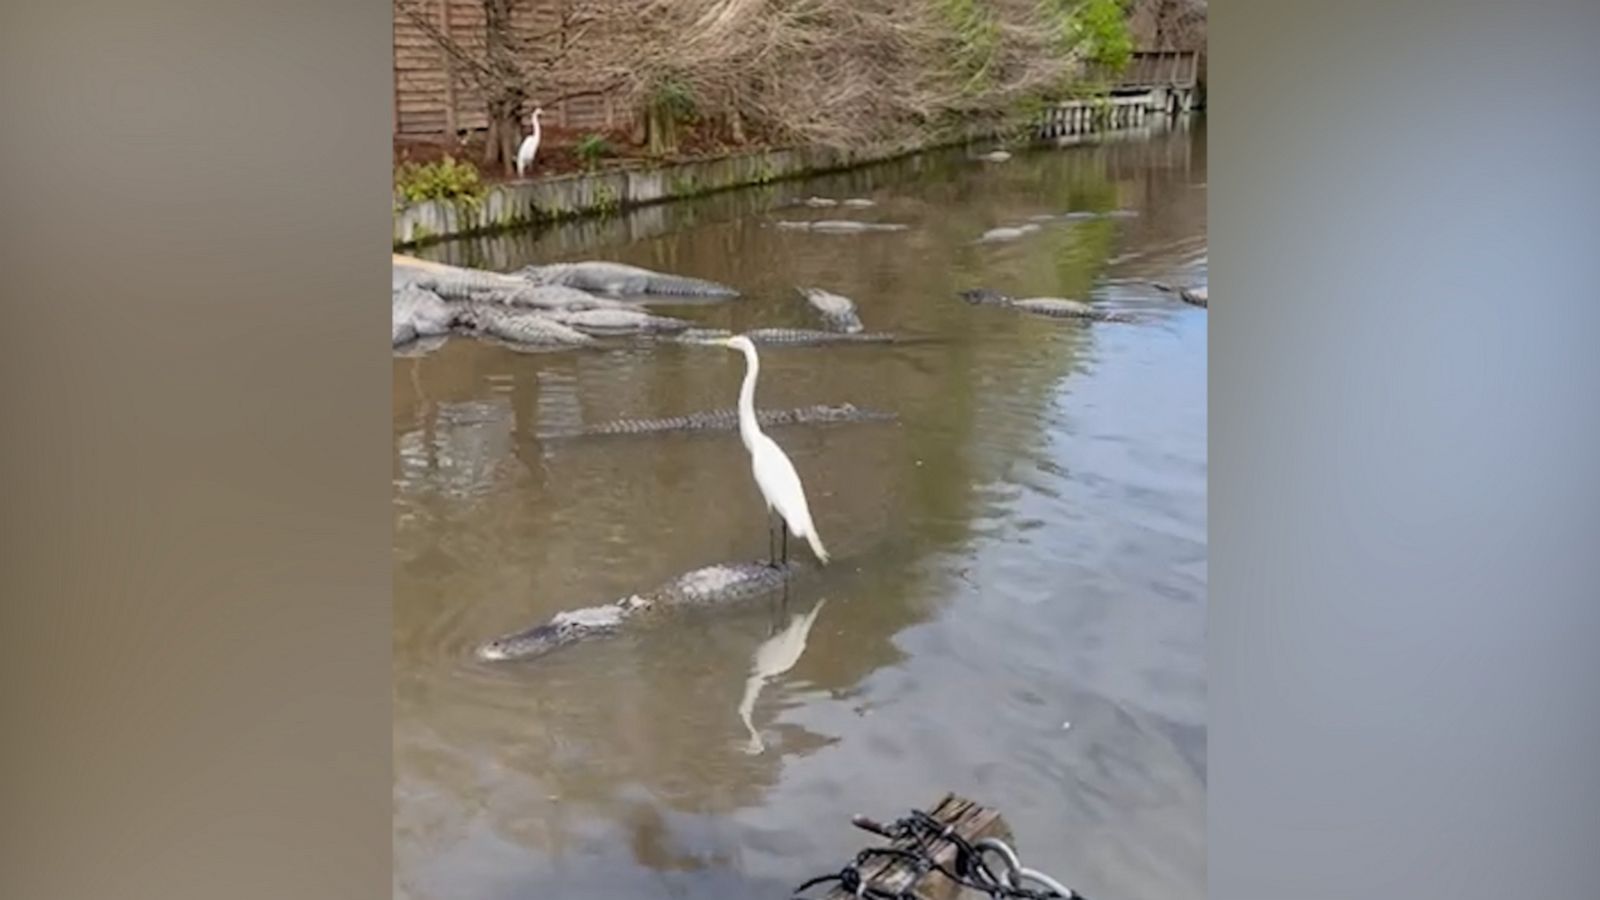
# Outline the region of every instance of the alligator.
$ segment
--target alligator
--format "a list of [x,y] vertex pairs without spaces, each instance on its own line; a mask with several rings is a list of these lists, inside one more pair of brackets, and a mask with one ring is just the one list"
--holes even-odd
[[792,205],[798,205],[816,208],[825,208],[842,206],[852,208],[867,208],[876,205],[874,200],[863,198],[850,198],[842,200],[817,196],[812,196]]
[[392,278],[396,291],[408,285],[432,291],[447,301],[490,301],[533,308],[572,311],[599,309],[635,310],[635,305],[618,300],[597,296],[567,285],[531,283],[524,277],[423,261],[407,257],[395,256]]
[[409,343],[420,337],[429,337],[447,334],[454,322],[456,311],[435,293],[412,284],[407,284],[392,292],[392,313],[393,347]]
[[393,356],[400,358],[416,358],[425,356],[437,350],[449,341],[449,337],[445,335],[416,338],[403,345],[393,347]]
[[[851,333],[805,329],[781,328],[759,328],[742,333],[757,345],[808,346],[842,343],[907,343],[920,339],[909,338],[888,333],[857,332]],[[691,329],[674,337],[677,341],[685,343],[711,343],[732,337],[734,333],[719,329]]]
[[774,565],[763,561],[713,564],[684,573],[644,593],[627,596],[608,604],[559,613],[544,623],[482,643],[475,648],[475,657],[482,662],[526,661],[581,641],[615,635],[626,625],[656,617],[660,612],[675,608],[709,606],[737,602],[777,591],[803,566],[797,562]]
[[484,295],[503,294],[526,286],[521,279],[499,273],[453,266],[395,255],[393,263],[392,278],[397,287],[408,284],[430,290],[447,300],[462,300],[481,299]]
[[1030,223],[1015,227],[1000,227],[988,230],[978,238],[978,242],[985,243],[1014,240],[1040,230],[1040,224],[1030,222]]
[[776,223],[777,228],[792,230],[809,230],[824,233],[850,234],[874,231],[894,232],[909,230],[909,225],[894,223],[871,223],[848,220],[823,220],[807,221],[781,220]]
[[489,298],[511,305],[570,312],[603,310],[636,311],[637,307],[633,304],[610,298],[597,296],[578,289],[560,285],[528,285],[524,284],[509,292],[489,294]]
[[707,280],[659,272],[624,264],[601,261],[578,262],[526,266],[515,273],[525,280],[539,285],[557,285],[615,296],[635,296],[642,295],[729,298],[739,297],[739,292],[731,287]]
[[605,335],[682,332],[688,329],[691,323],[681,319],[653,315],[632,309],[591,309],[587,310],[553,312],[548,314],[551,319],[590,335]]
[[515,344],[551,346],[579,346],[593,344],[594,338],[541,312],[514,308],[495,303],[469,302],[458,305],[455,321],[458,327],[468,332],[501,339]]
[[1059,318],[1068,318],[1108,322],[1135,322],[1135,318],[1126,314],[1100,310],[1080,301],[1055,298],[1034,298],[1016,299],[992,290],[976,289],[960,291],[960,296],[969,303],[977,305],[994,305],[1017,309],[1035,314]]
[[[653,419],[622,419],[587,427],[579,431],[579,436],[623,435],[649,434],[672,431],[730,431],[738,429],[738,416],[736,410],[730,408],[691,412],[678,416]],[[787,425],[880,422],[893,421],[898,417],[892,413],[861,409],[849,403],[835,405],[814,405],[788,409],[763,409],[756,412],[758,423],[764,427],[778,427]]]
[[857,313],[855,303],[846,297],[816,288],[802,287],[797,289],[813,308],[817,310],[829,325],[839,331],[853,334],[863,331],[863,325]]
[[1165,293],[1175,293],[1184,302],[1202,308],[1208,308],[1208,288],[1204,286],[1192,288],[1178,288],[1163,282],[1150,282],[1151,286]]

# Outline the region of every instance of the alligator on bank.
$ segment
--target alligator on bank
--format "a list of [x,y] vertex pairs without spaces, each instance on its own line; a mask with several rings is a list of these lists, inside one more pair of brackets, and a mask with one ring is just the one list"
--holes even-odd
[[1057,298],[1034,298],[1016,299],[996,291],[984,289],[959,291],[961,297],[969,303],[976,305],[992,305],[1016,309],[1042,316],[1106,322],[1130,323],[1137,321],[1132,315],[1101,310],[1080,301]]
[[[857,332],[853,333],[791,328],[759,328],[741,333],[757,345],[780,346],[808,346],[843,343],[909,343],[932,338],[910,338],[888,333]],[[691,329],[675,336],[675,340],[684,343],[713,343],[733,336],[733,332],[719,329]]]
[[658,272],[634,266],[604,261],[584,261],[580,262],[528,266],[516,271],[516,275],[536,285],[554,285],[615,296],[641,296],[648,295],[675,297],[736,298],[740,293],[732,287],[703,279]]
[[495,302],[513,306],[554,311],[571,312],[595,310],[635,310],[634,305],[618,300],[596,296],[577,289],[559,285],[537,285],[493,273],[467,271],[461,274],[420,273],[411,285],[432,291],[450,302]]
[[800,287],[798,291],[833,329],[846,333],[860,333],[864,327],[858,315],[855,303],[846,297],[816,288]]
[[[650,419],[623,419],[586,427],[576,436],[627,435],[650,434],[673,431],[732,431],[738,429],[738,415],[736,410],[729,408],[693,412],[678,416]],[[894,413],[866,410],[846,403],[837,405],[815,405],[786,409],[763,409],[756,412],[758,423],[764,427],[778,427],[790,425],[889,422],[898,419]]]
[[395,289],[409,283],[432,290],[447,300],[490,300],[531,307],[575,310],[605,308],[631,309],[635,306],[612,298],[657,296],[670,297],[730,298],[739,296],[735,288],[702,279],[657,272],[617,263],[595,261],[528,266],[511,274],[454,266],[396,254],[392,256]]
[[394,290],[392,296],[392,332],[393,346],[398,347],[412,342],[419,338],[439,336],[448,333],[454,323],[456,311],[435,293],[412,284],[406,284]]
[[592,309],[588,310],[551,312],[547,315],[550,319],[588,334],[600,336],[645,333],[671,333],[682,332],[690,328],[691,323],[681,319],[654,315],[631,309]]
[[475,658],[485,662],[520,661],[533,659],[577,642],[615,635],[625,627],[657,617],[661,612],[675,608],[729,604],[781,590],[789,578],[804,567],[797,562],[775,565],[765,561],[716,564],[689,571],[644,593],[629,595],[609,604],[560,613],[544,623],[482,643],[475,648]]
[[536,311],[513,308],[497,303],[469,302],[456,305],[455,325],[466,332],[495,338],[521,345],[546,346],[583,346],[595,343],[595,338],[573,327],[555,320],[548,315]]

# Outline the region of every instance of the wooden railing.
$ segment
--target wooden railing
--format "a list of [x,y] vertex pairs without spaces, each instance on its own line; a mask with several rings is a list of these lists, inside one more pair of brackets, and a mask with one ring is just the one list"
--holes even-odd
[[1199,52],[1170,50],[1166,51],[1134,51],[1127,66],[1119,73],[1103,67],[1090,67],[1087,73],[1090,80],[1111,85],[1115,90],[1130,90],[1163,87],[1192,88],[1198,82]]

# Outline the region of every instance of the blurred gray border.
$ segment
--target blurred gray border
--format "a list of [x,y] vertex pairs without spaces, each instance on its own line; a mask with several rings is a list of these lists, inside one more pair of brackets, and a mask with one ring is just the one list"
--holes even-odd
[[[1597,892],[1600,576],[1597,310],[1599,7],[1595,3],[1291,4],[1217,3],[1211,24],[1212,458],[1210,873],[1217,899],[1588,897]],[[364,897],[389,893],[389,352],[380,342],[389,219],[390,5],[182,3],[7,6],[0,14],[0,273],[5,495],[0,545],[1,895],[36,897]]]
[[1598,284],[1600,239],[1600,3],[1213,3],[1210,41],[1211,459],[1209,880],[1217,900],[1307,900],[1358,896],[1419,898],[1600,897],[1600,695],[1600,369]]

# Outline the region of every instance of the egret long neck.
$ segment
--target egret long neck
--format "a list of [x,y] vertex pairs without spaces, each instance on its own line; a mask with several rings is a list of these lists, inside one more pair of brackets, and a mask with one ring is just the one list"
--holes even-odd
[[759,371],[759,359],[752,349],[744,349],[747,366],[747,370],[741,388],[739,399],[739,424],[741,439],[748,449],[752,447],[755,436],[761,432],[755,415],[754,400],[755,387]]

